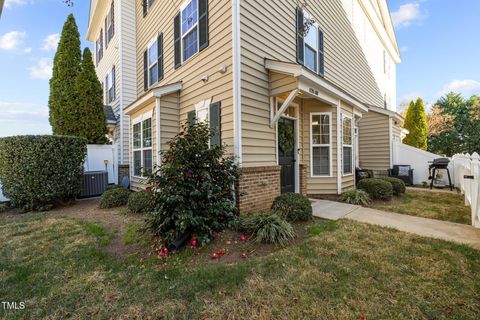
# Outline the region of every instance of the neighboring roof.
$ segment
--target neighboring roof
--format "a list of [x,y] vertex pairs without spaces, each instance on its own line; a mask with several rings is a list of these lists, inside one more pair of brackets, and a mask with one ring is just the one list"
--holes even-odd
[[104,112],[106,119],[107,126],[108,125],[116,125],[117,123],[117,118],[111,106],[104,106]]
[[367,106],[343,90],[324,78],[314,73],[300,64],[288,62],[284,62],[275,60],[265,59],[265,68],[275,72],[291,75],[296,78],[310,81],[329,94],[350,104],[354,107],[363,111],[363,112],[367,112],[368,110]]
[[2,11],[4,4],[4,0],[0,0],[0,19],[1,17]]
[[367,105],[369,111],[378,113],[386,115],[395,119],[403,123],[405,118],[398,113],[387,109],[381,108],[371,105]]

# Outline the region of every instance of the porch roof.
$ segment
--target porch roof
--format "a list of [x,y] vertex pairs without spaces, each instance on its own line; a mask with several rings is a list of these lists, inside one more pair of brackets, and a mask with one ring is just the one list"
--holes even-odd
[[301,65],[294,63],[278,61],[277,60],[265,59],[265,68],[274,72],[293,76],[299,80],[298,86],[298,90],[314,98],[325,101],[327,103],[334,105],[338,105],[338,100],[342,100],[350,104],[355,108],[365,113],[369,111],[367,106],[329,82],[323,78],[315,74]]
[[391,110],[385,109],[370,105],[367,105],[369,109],[369,111],[374,112],[375,112],[386,115],[398,121],[402,124],[404,123],[404,117],[398,113]]
[[135,102],[126,107],[125,114],[129,115],[137,111],[152,102],[157,98],[180,91],[183,87],[182,81],[170,84],[169,84],[152,89],[142,96],[138,98]]

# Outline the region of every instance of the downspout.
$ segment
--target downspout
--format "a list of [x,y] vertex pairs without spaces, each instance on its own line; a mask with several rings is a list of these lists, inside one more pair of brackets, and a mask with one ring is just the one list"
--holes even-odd
[[242,121],[241,98],[241,55],[240,50],[241,50],[240,17],[240,0],[232,0],[232,14],[233,24],[232,41],[233,73],[233,92],[234,114],[234,155],[238,164],[241,166],[243,153],[242,148]]
[[393,120],[391,116],[389,116],[389,147],[390,145],[389,151],[390,165],[389,169],[393,167],[393,149],[394,145],[393,138],[393,126],[392,122]]
[[161,166],[161,159],[160,155],[161,147],[161,127],[160,129],[161,121],[161,97],[157,97],[156,100],[156,139],[157,143],[156,162],[157,166]]
[[119,89],[120,97],[120,140],[120,162],[123,166],[124,162],[124,138],[125,140],[124,133],[124,116],[123,85],[123,52],[122,29],[122,16],[123,6],[121,0],[117,3],[119,3],[119,10],[118,21],[119,19],[118,28],[118,34],[119,40],[118,38],[119,48],[119,62],[120,76],[119,83],[120,91]]
[[342,192],[342,185],[341,164],[341,145],[340,141],[341,137],[340,138],[341,110],[341,102],[339,99],[337,106],[337,123],[336,127],[337,135],[336,134],[337,140],[336,138],[337,146],[337,194],[341,194]]

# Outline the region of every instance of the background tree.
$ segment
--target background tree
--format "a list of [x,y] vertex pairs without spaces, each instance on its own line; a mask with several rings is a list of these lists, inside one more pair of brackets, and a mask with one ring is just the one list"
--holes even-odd
[[86,138],[90,144],[102,144],[107,143],[108,139],[106,137],[107,130],[106,125],[106,121],[104,112],[102,88],[95,71],[91,52],[89,48],[85,48],[83,54],[81,67],[81,71],[76,80],[75,89],[77,98],[76,103],[77,114],[78,116],[74,125],[72,125],[70,135]]
[[453,116],[444,114],[442,113],[442,109],[436,105],[431,108],[431,112],[427,114],[427,118],[428,132],[429,137],[438,135],[440,133],[453,130],[452,125]]
[[423,101],[421,98],[418,98],[416,102],[411,102],[406,115],[405,119],[404,128],[408,129],[409,133],[403,141],[406,144],[423,150],[427,150],[427,143],[428,131],[426,113]]
[[478,104],[478,97],[474,96],[468,100],[464,99],[461,94],[450,93],[438,100],[437,105],[445,119],[445,124],[449,130],[442,131],[436,134],[432,134],[429,138],[429,150],[434,153],[443,154],[447,156],[451,156],[457,153],[471,153],[480,151],[480,122],[476,117],[476,112]]
[[52,75],[50,82],[50,90],[49,105],[50,111],[49,120],[54,134],[59,135],[71,135],[72,131],[72,126],[75,127],[77,119],[76,106],[77,94],[75,88],[76,79],[81,69],[81,60],[80,37],[74,16],[70,13],[63,27],[62,33],[54,59]]

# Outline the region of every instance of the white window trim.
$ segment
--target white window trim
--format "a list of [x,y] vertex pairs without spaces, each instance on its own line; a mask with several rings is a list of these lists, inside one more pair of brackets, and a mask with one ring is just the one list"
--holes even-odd
[[106,36],[106,40],[107,44],[109,44],[113,38],[115,33],[115,32],[113,29],[112,32],[114,34],[110,35],[110,29],[111,29],[113,24],[111,4],[110,5],[110,9],[107,14],[107,25]]
[[[199,13],[199,4],[198,0],[187,0],[181,5],[180,10],[180,33],[181,55],[181,63],[183,64],[188,61],[195,57],[200,51],[199,49],[200,45],[199,21],[200,16]],[[194,1],[198,2],[197,3],[197,22],[189,29],[184,34],[183,29],[183,17],[182,13],[191,2],[193,2]],[[192,32],[192,30],[196,27],[197,29],[197,49],[196,53],[192,55],[192,56],[185,60],[184,59],[184,38]]]
[[[341,121],[341,128],[342,132],[341,136],[342,146],[342,156],[341,161],[342,159],[342,164],[341,168],[343,177],[353,176],[354,172],[354,157],[355,157],[353,144],[354,142],[354,132],[353,117],[346,115],[342,114]],[[350,173],[345,173],[344,170],[344,156],[343,151],[344,153],[344,147],[350,147],[351,149],[351,164],[352,172]],[[351,140],[352,144],[348,145],[349,144],[344,144],[344,130],[343,121],[346,119],[350,119],[351,123]]]
[[[115,101],[116,99],[116,93],[114,88],[115,84],[115,80],[113,76],[113,67],[114,69],[113,65],[112,67],[107,74],[107,81],[106,85],[107,97],[107,104],[109,104]],[[110,90],[113,89],[114,89],[114,94],[113,99],[110,99]]]
[[[303,41],[303,50],[304,62],[304,66],[308,69],[318,74],[320,65],[319,64],[319,53],[320,55],[318,48],[318,32],[320,31],[320,27],[318,23],[315,23],[311,26],[316,28],[317,30],[317,47],[312,49],[316,50],[315,51],[316,55],[316,63],[317,70],[314,70],[308,67],[306,63],[306,50],[307,44],[305,40],[305,36],[304,34]],[[304,19],[304,23],[306,18],[310,18],[312,16],[305,10],[303,10]]]
[[[150,70],[156,63],[158,69],[158,36],[157,36],[153,38],[152,39],[148,44],[147,47],[147,62],[148,68],[147,66],[148,80],[148,88],[152,87],[154,85],[159,82],[159,76],[157,71],[157,80],[155,83],[151,83],[150,74]],[[157,44],[157,54],[156,52],[157,57],[156,61],[152,64],[151,65],[149,64],[150,56],[150,49],[156,42]]]
[[[154,161],[153,156],[153,148],[154,144],[153,137],[154,136],[153,131],[153,109],[132,120],[131,129],[132,134],[131,137],[131,146],[132,154],[131,159],[132,163],[131,170],[131,176],[137,179],[141,179],[145,180],[149,178],[142,176],[136,176],[135,173],[134,152],[140,151],[140,156],[142,167],[144,163],[144,154],[143,156],[144,151],[152,150],[152,170]],[[152,134],[152,146],[147,148],[143,148],[143,121],[147,120],[152,118],[152,128],[151,126]],[[135,150],[134,143],[134,131],[133,127],[140,122],[140,139],[141,147],[136,149]]]
[[[332,117],[333,116],[332,112],[310,112],[310,124],[309,122],[310,129],[310,178],[329,178],[333,177],[333,161],[332,138],[333,140],[332,131],[333,120]],[[329,144],[313,144],[313,138],[312,121],[313,117],[319,115],[329,115]],[[329,147],[329,175],[314,175],[313,170],[313,147]]]

